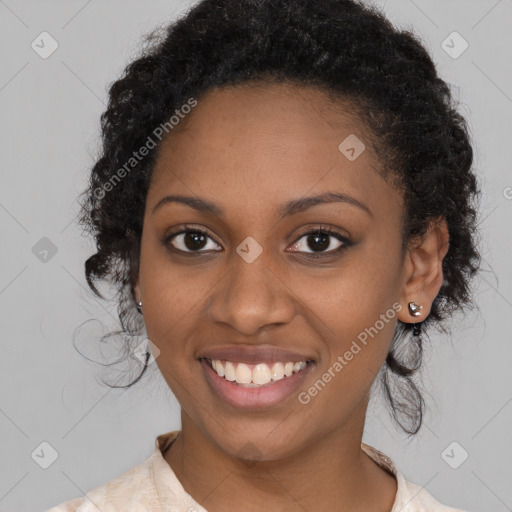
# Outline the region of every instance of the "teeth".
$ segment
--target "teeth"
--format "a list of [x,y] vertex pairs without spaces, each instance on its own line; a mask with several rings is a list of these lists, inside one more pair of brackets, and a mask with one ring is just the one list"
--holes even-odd
[[254,367],[252,374],[252,383],[262,385],[266,384],[272,380],[272,373],[270,369],[267,364],[259,364]]
[[250,369],[247,365],[243,363],[239,363],[235,371],[235,379],[237,383],[241,383],[246,384],[251,383],[252,379],[252,373]]
[[211,360],[212,367],[217,374],[229,381],[235,382],[246,387],[252,387],[265,385],[272,381],[277,381],[290,376],[300,371],[306,367],[307,363],[303,361],[297,362],[276,362],[270,366],[265,363],[258,363],[251,368],[248,364],[242,363],[234,363],[230,361]]
[[294,368],[294,363],[290,362],[289,362],[285,364],[284,369],[284,374],[285,376],[289,376],[292,375]]
[[284,367],[283,363],[279,362],[277,362],[272,366],[271,373],[271,377],[274,381],[282,379],[284,376]]
[[224,377],[225,373],[224,367],[221,363],[220,361],[216,360],[214,362],[213,360],[214,366],[214,368],[219,375],[219,376]]
[[[235,368],[232,362],[226,361],[226,363],[224,367],[225,376],[226,380],[231,381],[235,381],[236,379]],[[222,364],[220,360],[216,360],[216,365]]]

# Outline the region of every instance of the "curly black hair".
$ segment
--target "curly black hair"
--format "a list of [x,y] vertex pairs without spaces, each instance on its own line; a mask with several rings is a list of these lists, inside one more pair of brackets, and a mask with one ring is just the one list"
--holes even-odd
[[[282,83],[319,88],[336,101],[351,104],[365,125],[373,148],[383,163],[384,174],[404,195],[403,247],[424,235],[433,219],[446,218],[451,241],[442,265],[445,280],[422,327],[435,326],[447,333],[444,320],[456,310],[472,305],[471,280],[481,263],[476,241],[478,182],[472,169],[473,152],[466,120],[459,114],[447,83],[439,77],[432,59],[412,30],[397,30],[377,8],[356,0],[201,0],[174,23],[158,28],[146,37],[144,48],[110,87],[108,105],[101,117],[102,150],[92,170],[78,220],[95,239],[97,252],[84,262],[87,282],[93,292],[103,299],[94,282],[107,279],[118,291],[117,308],[127,356],[130,352],[130,339],[142,334],[143,322],[135,307],[134,287],[137,279],[145,199],[160,144],[153,139],[165,129],[165,136],[173,136],[172,115],[177,116],[209,90],[229,85]],[[414,325],[398,321],[392,346],[381,372],[381,382],[395,422],[410,436],[418,432],[422,423],[425,404],[414,378],[421,365],[423,336],[408,336]],[[149,146],[150,138],[155,148],[139,159],[138,149]],[[139,376],[125,388],[138,381],[147,367],[147,356]]]

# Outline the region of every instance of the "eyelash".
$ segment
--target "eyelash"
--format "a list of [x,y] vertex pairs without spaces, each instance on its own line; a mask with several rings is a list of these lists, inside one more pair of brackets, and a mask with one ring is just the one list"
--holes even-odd
[[[339,248],[321,253],[306,253],[299,251],[300,254],[308,258],[315,259],[330,257],[341,253],[354,243],[335,230],[327,226],[320,225],[319,227],[308,231],[300,235],[292,245],[294,245],[306,236],[319,234],[331,236],[343,243]],[[193,233],[200,234],[213,240],[218,245],[220,245],[209,234],[209,233],[199,228],[186,226],[181,230],[166,236],[162,239],[162,243],[170,249],[183,255],[192,257],[207,252],[203,250],[199,251],[183,251],[172,246],[171,241],[177,236],[182,234]]]

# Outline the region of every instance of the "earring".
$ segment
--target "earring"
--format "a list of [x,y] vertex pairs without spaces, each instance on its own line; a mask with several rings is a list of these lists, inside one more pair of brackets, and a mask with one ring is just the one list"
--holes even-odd
[[423,307],[422,305],[419,305],[414,302],[409,302],[408,305],[409,312],[411,315],[412,316],[418,316],[421,314],[420,311]]
[[139,313],[142,314],[142,302],[140,301],[139,300],[136,304],[136,308]]
[[[409,312],[411,316],[418,316],[421,314],[420,311],[423,307],[422,305],[419,305],[414,302],[409,302],[408,305]],[[413,336],[419,336],[421,332],[421,323],[414,323],[413,326]]]

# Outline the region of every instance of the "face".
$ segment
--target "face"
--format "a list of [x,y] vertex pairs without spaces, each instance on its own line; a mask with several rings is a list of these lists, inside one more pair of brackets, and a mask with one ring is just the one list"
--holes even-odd
[[[142,300],[148,338],[161,350],[155,362],[180,403],[185,419],[228,455],[239,456],[250,443],[260,459],[275,460],[306,448],[320,438],[338,432],[357,432],[362,429],[370,388],[389,351],[400,308],[406,307],[402,296],[408,269],[401,254],[402,196],[377,173],[380,164],[366,139],[360,120],[332,103],[320,90],[280,85],[229,87],[208,92],[188,116],[183,128],[162,143],[147,196],[136,296]],[[258,387],[245,387],[218,375],[200,358],[208,356],[235,363],[245,362],[250,370],[263,361],[277,380]],[[281,379],[279,362],[294,362],[309,361],[304,369]],[[196,199],[195,205],[163,198],[170,196],[187,196]],[[326,202],[304,201],[308,197],[326,194]],[[260,365],[257,373],[265,378],[268,369]],[[292,352],[287,354],[269,350],[273,348]],[[200,200],[211,206],[203,209]]]

